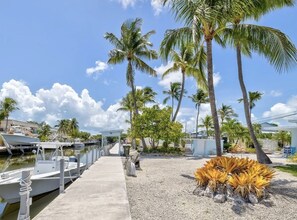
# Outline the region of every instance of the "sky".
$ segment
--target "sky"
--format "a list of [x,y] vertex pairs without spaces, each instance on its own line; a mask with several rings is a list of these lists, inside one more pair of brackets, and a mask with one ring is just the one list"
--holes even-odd
[[[158,50],[166,30],[181,27],[182,23],[176,22],[173,15],[168,9],[163,7],[158,0],[53,0],[49,1],[31,0],[22,1],[14,0],[0,0],[0,101],[9,96],[17,101],[19,109],[11,114],[11,118],[18,120],[33,120],[39,122],[45,121],[54,127],[58,120],[76,117],[81,130],[97,133],[103,130],[119,128],[127,129],[128,114],[117,110],[120,106],[120,100],[131,90],[126,84],[126,63],[115,65],[107,65],[108,53],[114,47],[104,37],[105,32],[111,32],[120,37],[120,26],[128,19],[143,18],[142,33],[153,30],[157,31],[150,39],[154,45],[153,49]],[[279,74],[263,57],[253,54],[252,58],[243,58],[243,68],[247,91],[259,91],[263,93],[262,99],[256,103],[253,113],[253,121],[266,121],[287,124],[287,120],[268,120],[270,117],[297,111],[297,69],[296,65],[287,72]],[[236,101],[242,96],[237,77],[236,56],[234,50],[214,45],[213,50],[214,59],[215,89],[218,108],[223,104],[231,105],[238,115],[238,119],[244,123],[244,117],[243,106]],[[158,94],[155,100],[160,104],[165,97],[162,92],[168,88],[170,83],[181,79],[181,73],[174,73],[162,79],[162,74],[171,64],[158,59],[146,62],[158,72],[157,77],[152,77],[140,72],[136,71],[135,82],[136,86],[140,88],[150,85]],[[259,24],[276,28],[287,34],[296,46],[297,44],[297,7],[292,7],[274,11],[258,20]],[[188,132],[194,131],[195,118],[196,112],[194,104],[186,97],[183,101],[181,110],[177,119],[186,127]],[[194,94],[197,88],[195,81],[191,78],[187,78],[186,83],[187,96]],[[210,106],[206,104],[201,107],[201,118],[210,113]]]

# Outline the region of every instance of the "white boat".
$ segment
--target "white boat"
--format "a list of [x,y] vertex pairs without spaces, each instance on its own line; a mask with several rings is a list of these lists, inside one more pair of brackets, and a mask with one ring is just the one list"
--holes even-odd
[[24,149],[36,146],[36,142],[37,142],[41,141],[36,137],[32,136],[32,133],[31,136],[27,135],[31,133],[24,127],[18,126],[17,126],[12,126],[10,132],[8,133],[2,133],[1,132],[0,137],[2,136],[3,141],[5,146],[6,146],[7,150],[10,154],[12,154],[12,150],[20,150],[23,152]]
[[[20,182],[22,171],[26,170],[30,170],[32,172],[31,181],[31,186],[32,190],[30,193],[30,197],[32,197],[46,193],[54,190],[59,188],[60,184],[60,160],[63,158],[65,162],[65,168],[64,172],[65,180],[65,184],[75,179],[78,172],[76,158],[72,157],[67,157],[63,155],[63,146],[71,145],[71,143],[53,142],[42,142],[38,144],[35,166],[31,168],[27,168],[10,171],[2,173],[0,177],[0,197],[4,199],[8,203],[14,203],[19,202],[20,198],[19,192],[20,190]],[[82,172],[85,166],[83,163],[80,163],[80,171]]]

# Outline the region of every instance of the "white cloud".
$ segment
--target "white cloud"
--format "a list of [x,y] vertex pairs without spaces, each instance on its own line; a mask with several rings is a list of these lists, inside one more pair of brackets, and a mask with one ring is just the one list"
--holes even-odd
[[162,0],[151,0],[151,6],[152,6],[156,16],[157,15],[158,15],[162,12],[163,4],[161,1]]
[[118,0],[119,4],[120,2],[124,8],[127,8],[129,6],[134,6],[137,1],[138,0]]
[[87,75],[90,76],[94,74],[99,73],[104,71],[108,68],[108,64],[104,62],[98,60],[95,64],[97,65],[94,67],[87,68],[86,71]]
[[[296,112],[297,108],[297,95],[293,96],[286,102],[288,103],[277,103],[270,108],[270,110],[263,113],[263,117],[276,117],[292,113],[292,112]],[[295,116],[286,117],[285,119],[287,119],[296,118],[296,114]]]
[[276,90],[272,90],[271,92],[270,90],[270,95],[274,97],[277,97],[282,96],[282,92]]
[[214,73],[213,78],[214,87],[215,85],[216,87],[221,80],[221,76],[220,73]]
[[161,80],[157,83],[161,86],[166,89],[169,89],[170,87],[170,83],[175,82],[181,82],[182,80],[182,75],[180,71],[178,72],[173,72],[167,75],[162,79],[162,76],[165,71],[173,66],[173,62],[169,62],[168,64],[164,66],[163,64],[155,69],[157,72],[157,74],[160,79]]
[[99,132],[99,130],[120,128],[127,129],[128,125],[125,121],[128,117],[128,113],[119,111],[120,112],[115,111],[120,107],[120,103],[116,103],[108,107],[105,111],[102,106],[104,102],[94,100],[90,95],[88,89],[83,89],[81,93],[79,94],[71,87],[67,85],[63,85],[59,83],[55,83],[50,89],[41,89],[36,92],[36,94],[32,94],[29,87],[22,81],[11,80],[3,84],[1,89],[0,100],[8,96],[15,99],[18,103],[19,110],[16,111],[11,114],[11,118],[25,121],[30,120],[39,121],[37,122],[45,121],[53,126],[57,123],[57,120],[76,117],[79,123],[80,129],[85,130],[91,130]]

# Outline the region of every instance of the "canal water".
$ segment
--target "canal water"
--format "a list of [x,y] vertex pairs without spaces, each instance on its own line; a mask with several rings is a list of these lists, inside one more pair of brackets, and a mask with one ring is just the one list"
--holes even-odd
[[[0,176],[2,172],[9,171],[22,168],[30,167],[34,167],[36,155],[32,154],[33,155],[26,155],[8,156],[0,155]],[[30,207],[30,217],[32,218],[35,216],[44,208],[55,198],[59,195],[59,190],[57,190],[40,197],[34,198],[31,206]],[[13,204],[12,205],[8,204],[0,197],[0,220],[12,220],[17,219],[18,215],[19,207],[19,203]],[[80,149],[81,163],[85,164],[87,160],[88,163],[88,168],[95,159],[95,150],[92,154],[92,150],[98,146],[94,145],[92,146],[88,146],[81,150]],[[64,156],[75,156],[76,153],[74,149],[70,148],[64,149]]]

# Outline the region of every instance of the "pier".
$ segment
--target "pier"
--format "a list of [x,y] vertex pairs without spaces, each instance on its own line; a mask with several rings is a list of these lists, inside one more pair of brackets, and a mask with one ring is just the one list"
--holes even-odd
[[111,156],[102,157],[98,160],[73,183],[61,194],[56,198],[43,210],[33,219],[36,220],[48,220],[53,219],[53,220],[70,218],[74,220],[82,219],[119,220],[117,219],[126,220],[131,220],[131,216],[127,194],[125,178],[121,157],[118,156],[119,148],[119,144],[117,144],[110,150]]

